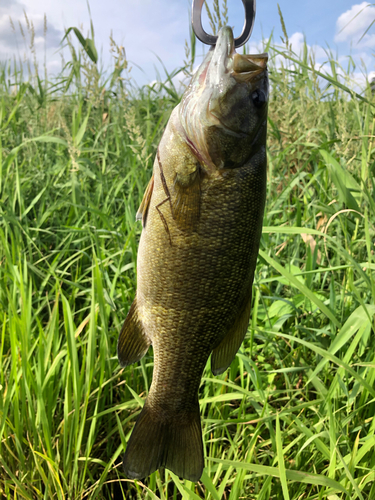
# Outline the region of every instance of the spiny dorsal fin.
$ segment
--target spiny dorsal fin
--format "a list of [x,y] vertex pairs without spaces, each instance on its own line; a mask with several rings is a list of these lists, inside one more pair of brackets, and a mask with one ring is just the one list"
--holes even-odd
[[142,220],[142,224],[144,228],[145,227],[147,216],[148,211],[152,194],[154,185],[154,174],[153,174],[146,189],[140,206],[137,212],[136,216],[136,220]]
[[236,320],[234,324],[227,334],[218,346],[213,350],[211,358],[211,369],[213,374],[216,375],[223,373],[230,365],[243,341],[247,331],[251,310],[252,296],[250,287],[250,292],[244,303],[242,310]]
[[117,346],[117,351],[119,362],[122,367],[126,366],[140,360],[146,353],[151,343],[151,342],[145,333],[141,322],[138,315],[137,304],[137,299],[135,298],[131,306],[120,333]]

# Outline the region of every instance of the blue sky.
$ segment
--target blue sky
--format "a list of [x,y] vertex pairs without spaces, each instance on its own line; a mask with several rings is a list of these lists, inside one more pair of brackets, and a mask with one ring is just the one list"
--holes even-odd
[[[125,47],[127,56],[133,66],[132,74],[139,84],[150,82],[156,78],[155,66],[163,73],[156,56],[161,57],[169,72],[181,65],[185,56],[184,45],[189,33],[188,11],[191,4],[188,0],[90,0],[90,7],[95,29],[96,45],[101,52],[102,62],[105,67],[110,64],[109,38],[111,31],[116,42]],[[367,2],[344,0],[278,0],[294,50],[298,52],[305,36],[308,45],[315,47],[318,63],[325,60],[324,48],[330,47],[344,63],[347,55],[351,54],[358,65],[358,75],[362,59],[369,73],[375,75],[375,24],[363,40],[357,43],[365,29],[375,18],[375,4],[371,5]],[[61,57],[58,52],[60,42],[64,34],[64,28],[75,26],[82,28],[85,34],[89,28],[89,16],[86,0],[65,0],[61,2],[54,0],[0,0],[0,60],[17,54],[23,58],[25,54],[30,56],[30,50],[20,32],[19,22],[27,32],[24,10],[34,27],[36,55],[43,62],[45,50],[49,73],[57,72],[61,67]],[[263,37],[268,39],[273,29],[274,41],[280,42],[281,29],[276,0],[258,0],[254,30],[250,42],[253,47],[259,45]],[[229,12],[229,24],[234,27],[235,35],[240,33],[243,23],[243,9],[241,0],[228,0]],[[340,34],[339,32],[365,5],[369,5]],[[44,38],[44,14],[47,18],[47,44]],[[204,22],[205,29],[209,31],[209,24]],[[203,48],[198,47],[198,54],[202,54]],[[16,31],[11,27],[10,16]],[[136,69],[137,64],[142,70]]]

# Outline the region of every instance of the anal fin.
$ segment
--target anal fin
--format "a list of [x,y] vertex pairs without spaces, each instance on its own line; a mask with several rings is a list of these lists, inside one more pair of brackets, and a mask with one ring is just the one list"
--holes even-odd
[[250,287],[250,293],[240,313],[232,327],[218,346],[213,350],[211,358],[211,369],[214,375],[222,374],[229,366],[233,360],[246,335],[250,317],[252,297]]
[[138,315],[137,304],[137,299],[135,298],[131,306],[120,333],[117,346],[117,353],[120,365],[123,367],[138,361],[145,355],[151,343],[151,342],[145,333],[141,322]]

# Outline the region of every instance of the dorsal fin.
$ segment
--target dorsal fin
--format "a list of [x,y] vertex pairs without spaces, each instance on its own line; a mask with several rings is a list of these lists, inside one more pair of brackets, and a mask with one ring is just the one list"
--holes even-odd
[[136,216],[136,220],[142,220],[142,224],[144,228],[145,226],[149,207],[152,195],[154,184],[154,174],[153,174],[148,184],[146,189],[140,206],[137,212]]

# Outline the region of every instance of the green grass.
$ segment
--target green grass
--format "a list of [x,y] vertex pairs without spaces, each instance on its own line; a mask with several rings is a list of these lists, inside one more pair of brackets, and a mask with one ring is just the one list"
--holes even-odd
[[[375,218],[374,101],[368,91],[359,97],[349,92],[351,67],[339,78],[338,63],[328,57],[332,78],[322,78],[313,68],[313,55],[307,51],[299,58],[284,48],[270,48],[272,93],[269,106],[268,193],[262,240],[253,292],[253,312],[246,340],[227,373],[214,378],[207,366],[200,392],[203,432],[207,450],[206,468],[199,484],[180,480],[167,470],[154,473],[144,483],[127,480],[122,474],[121,457],[151,382],[153,360],[151,351],[136,365],[121,370],[116,359],[117,335],[136,292],[136,252],[141,229],[134,217],[151,173],[156,148],[169,115],[179,98],[169,74],[160,90],[145,87],[135,91],[119,48],[115,68],[105,76],[98,72],[93,43],[89,50],[73,50],[64,74],[52,82],[33,76],[28,80],[9,66],[2,66],[0,77],[0,301],[1,332],[0,367],[0,492],[3,499],[95,499],[123,498],[167,499],[346,500],[375,498],[375,302]],[[282,67],[273,64],[278,50],[284,54]]]

